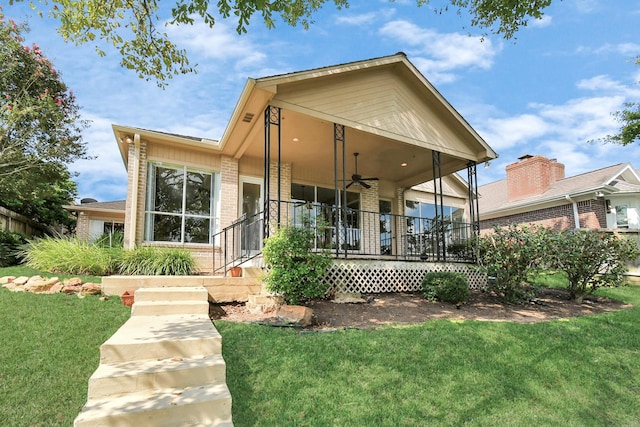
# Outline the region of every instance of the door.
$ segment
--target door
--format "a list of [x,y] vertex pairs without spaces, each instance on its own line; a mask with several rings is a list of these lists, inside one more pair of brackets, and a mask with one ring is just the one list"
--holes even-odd
[[262,215],[259,215],[262,209],[262,180],[255,178],[241,177],[240,189],[241,191],[240,198],[242,218],[245,218],[245,224],[242,228],[241,233],[241,249],[245,255],[253,255],[260,251],[262,246]]

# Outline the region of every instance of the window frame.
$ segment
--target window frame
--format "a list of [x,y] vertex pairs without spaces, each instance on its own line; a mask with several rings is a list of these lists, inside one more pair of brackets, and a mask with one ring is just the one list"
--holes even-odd
[[[185,165],[167,163],[156,161],[148,161],[146,196],[145,201],[143,242],[148,243],[158,243],[188,245],[212,245],[213,237],[219,230],[220,192],[220,173],[213,170]],[[158,168],[170,169],[181,173],[181,181],[180,212],[175,212],[156,210],[156,184]],[[190,213],[191,209],[187,206],[188,190],[188,177],[190,172],[204,175],[210,177],[209,194],[209,214]],[[179,232],[179,240],[172,240],[168,239],[160,240],[156,239],[156,231],[154,226],[158,216],[166,219],[170,217],[179,218],[180,223]],[[191,220],[209,220],[207,242],[193,242],[189,237],[187,223]]]

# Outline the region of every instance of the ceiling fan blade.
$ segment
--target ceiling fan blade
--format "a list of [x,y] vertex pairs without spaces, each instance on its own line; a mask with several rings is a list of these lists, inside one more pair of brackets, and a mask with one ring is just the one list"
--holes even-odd
[[371,180],[375,180],[376,181],[380,179],[377,177],[371,177],[369,178],[360,178],[361,181]]
[[360,184],[362,186],[367,189],[370,189],[371,187],[371,185],[370,185],[365,182],[361,181]]
[[345,187],[348,188],[354,184],[355,182],[356,181],[352,181]]

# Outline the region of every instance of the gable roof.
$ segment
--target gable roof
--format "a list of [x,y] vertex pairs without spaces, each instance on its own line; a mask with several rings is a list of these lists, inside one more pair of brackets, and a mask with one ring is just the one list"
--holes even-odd
[[574,176],[561,179],[551,184],[549,188],[541,194],[532,195],[515,200],[508,200],[507,183],[506,179],[483,185],[478,188],[479,197],[478,201],[480,214],[485,218],[506,215],[513,211],[538,209],[550,205],[556,204],[560,201],[567,203],[567,196],[571,198],[585,196],[592,197],[595,193],[611,194],[625,192],[640,192],[640,177],[629,163],[621,163]]
[[[283,141],[289,142],[293,140],[313,151],[305,154],[315,160],[324,159],[326,164],[331,164],[331,153],[309,143],[310,139],[326,138],[327,143],[332,140],[333,123],[347,127],[350,152],[376,152],[379,157],[368,161],[374,171],[387,171],[390,160],[400,144],[416,158],[429,149],[446,155],[442,165],[443,176],[462,169],[470,159],[479,163],[498,157],[496,153],[405,56],[404,52],[393,55],[302,71],[248,80],[220,142],[223,152],[237,158],[247,155],[259,158],[264,146],[258,142],[264,133],[264,112],[268,105],[280,108],[287,113],[281,130]],[[413,175],[401,181],[389,175],[388,179],[410,186],[431,179],[432,174],[426,172],[422,176],[417,169]],[[291,155],[289,162],[303,165],[305,160],[292,150],[285,154]]]

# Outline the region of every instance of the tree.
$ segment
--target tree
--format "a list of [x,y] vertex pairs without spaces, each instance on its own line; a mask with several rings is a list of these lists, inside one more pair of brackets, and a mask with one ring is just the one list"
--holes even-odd
[[[50,0],[44,4],[51,6],[46,12],[60,22],[59,32],[65,40],[80,44],[100,39],[115,47],[121,57],[121,65],[138,73],[139,77],[156,81],[161,87],[174,75],[195,71],[190,64],[185,50],[179,48],[169,40],[168,35],[159,29],[163,22],[159,15],[159,0],[56,0]],[[261,15],[266,27],[273,28],[278,18],[288,25],[295,26],[299,24],[306,28],[313,23],[313,15],[326,3],[333,3],[338,10],[349,7],[349,0],[217,0],[214,4],[209,0],[176,0],[176,4],[172,7],[170,24],[193,24],[198,19],[213,28],[216,14],[225,19],[233,15],[237,21],[237,33],[245,33],[253,14]],[[552,0],[415,0],[418,6],[434,3],[440,5],[435,9],[442,14],[450,8],[457,9],[458,13],[467,10],[471,16],[471,25],[488,30],[509,39],[532,18],[539,19]],[[106,55],[104,51],[96,46],[97,54]],[[25,0],[9,0],[10,4]]]
[[[601,138],[600,141],[604,143],[612,143],[624,146],[631,144],[635,142],[640,142],[640,103],[636,102],[625,103],[625,109],[619,111],[614,113],[614,117],[621,126],[618,133]],[[640,65],[640,57],[638,57],[635,63]]]
[[45,224],[52,224],[58,221],[66,222],[67,216],[61,206],[74,198],[77,191],[66,166],[68,162],[87,157],[85,144],[80,133],[86,125],[80,118],[74,96],[61,79],[59,74],[37,45],[26,46],[22,35],[27,29],[25,25],[6,19],[0,11],[0,202],[6,207]]

